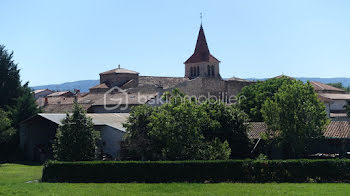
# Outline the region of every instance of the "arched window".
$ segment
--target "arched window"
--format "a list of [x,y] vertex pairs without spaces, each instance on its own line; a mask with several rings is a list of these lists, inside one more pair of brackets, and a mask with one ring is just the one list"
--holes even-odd
[[197,66],[197,76],[199,76],[200,75],[199,66]]
[[215,72],[213,64],[211,67],[212,71],[211,69],[212,73],[212,76],[215,76]]
[[210,67],[209,65],[207,66],[208,76],[212,75],[211,74]]
[[193,69],[194,68],[190,67],[190,75],[192,78],[193,74]]

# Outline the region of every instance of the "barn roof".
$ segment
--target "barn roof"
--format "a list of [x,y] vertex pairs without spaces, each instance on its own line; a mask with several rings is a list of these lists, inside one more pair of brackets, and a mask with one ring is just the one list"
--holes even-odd
[[[87,116],[92,118],[93,124],[96,126],[108,126],[125,132],[125,128],[123,127],[123,123],[125,123],[130,114],[126,113],[94,113],[92,114],[88,113]],[[58,125],[62,125],[62,121],[66,116],[66,114],[60,113],[40,113],[35,116],[39,116],[52,122]],[[31,118],[26,120],[21,123],[21,124],[33,118],[34,117]]]

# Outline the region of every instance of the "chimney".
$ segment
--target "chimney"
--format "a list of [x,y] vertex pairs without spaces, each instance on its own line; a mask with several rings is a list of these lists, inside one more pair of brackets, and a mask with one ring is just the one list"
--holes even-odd
[[120,69],[120,63],[118,66],[118,69]]
[[80,90],[78,89],[74,89],[75,95],[75,97],[80,98],[81,96]]
[[46,96],[44,99],[44,106],[47,106],[48,104],[48,98]]

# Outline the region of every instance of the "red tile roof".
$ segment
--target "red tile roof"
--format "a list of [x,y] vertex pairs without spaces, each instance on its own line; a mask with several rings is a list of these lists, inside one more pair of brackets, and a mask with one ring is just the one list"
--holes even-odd
[[[350,122],[345,120],[343,121],[331,121],[327,128],[326,129],[323,135],[327,138],[350,138]],[[248,133],[248,137],[252,139],[257,139],[261,138],[261,135],[267,131],[267,127],[265,123],[263,122],[252,122],[251,121],[250,126]]]
[[188,60],[186,60],[185,64],[191,63],[206,62],[221,62],[212,55],[210,53],[206,39],[202,25],[201,24],[200,28],[194,53],[193,54]]
[[310,82],[313,87],[314,87],[315,91],[322,91],[327,90],[325,91],[330,91],[345,92],[343,89],[341,89],[325,84],[324,84],[320,82],[312,81]]

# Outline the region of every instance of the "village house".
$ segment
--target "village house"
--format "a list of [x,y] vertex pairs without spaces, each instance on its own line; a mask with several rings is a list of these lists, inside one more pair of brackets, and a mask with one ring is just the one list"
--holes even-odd
[[350,101],[350,94],[345,92],[345,90],[341,89],[325,84],[319,82],[311,81],[310,83],[312,84],[320,99],[321,100],[325,103],[326,109],[328,116],[329,117],[333,120],[348,120],[346,112],[344,108],[348,101]]
[[32,93],[34,94],[34,98],[37,99],[41,98],[46,97],[46,96],[51,94],[55,92],[54,91],[47,89],[39,89],[37,90],[36,90]]

